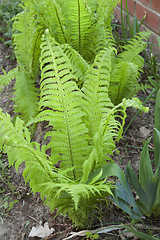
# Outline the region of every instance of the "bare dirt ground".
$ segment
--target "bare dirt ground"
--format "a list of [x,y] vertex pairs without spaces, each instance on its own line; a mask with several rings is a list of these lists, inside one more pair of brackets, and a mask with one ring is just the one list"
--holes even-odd
[[[49,235],[51,236],[42,239],[49,239],[59,240],[64,239],[69,236],[69,233],[76,230],[69,219],[67,217],[59,216],[55,217],[57,212],[51,213],[48,207],[43,205],[42,201],[38,193],[35,197],[30,191],[28,185],[25,185],[22,175],[23,170],[23,166],[21,166],[18,173],[16,173],[15,169],[8,166],[7,157],[2,153],[0,153],[0,160],[3,164],[0,167],[1,174],[0,181],[0,239],[5,240],[41,239],[43,238],[29,238],[29,234],[33,226],[40,224],[44,227],[44,223],[48,223],[50,230],[52,227],[53,233]],[[120,154],[115,155],[114,160],[124,169],[129,160],[135,170],[138,170],[141,150],[144,142],[148,137],[153,135],[154,119],[154,108],[155,102],[153,98],[147,104],[150,109],[148,114],[142,113],[138,116],[129,129],[124,137],[119,143],[117,147],[120,152]],[[118,210],[113,204],[109,209],[105,208],[102,209],[103,214],[100,221],[95,221],[94,228],[111,225],[114,224],[129,223],[130,219],[119,209]],[[14,117],[12,96],[14,83],[13,80],[0,94],[0,106],[4,112],[8,112],[13,117]],[[0,44],[0,69],[2,68],[7,72],[16,66],[16,62],[8,57],[7,60],[5,56],[11,54],[10,48]],[[126,238],[116,231],[109,235],[102,234],[99,239],[139,239],[134,237]],[[160,228],[160,219],[153,220],[148,218],[148,223],[154,227],[155,226]],[[126,127],[136,110],[130,109],[128,111],[128,117],[126,121]],[[140,92],[140,97],[145,97],[148,95]],[[85,239],[85,237],[75,237],[71,239]],[[152,148],[152,140],[150,145]]]

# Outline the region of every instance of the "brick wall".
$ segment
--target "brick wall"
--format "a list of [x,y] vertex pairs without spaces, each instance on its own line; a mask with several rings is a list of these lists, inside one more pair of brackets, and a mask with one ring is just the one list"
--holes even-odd
[[[144,25],[142,28],[142,30],[144,30],[144,26],[148,28],[153,31],[150,41],[152,41],[152,39],[154,39],[154,43],[158,44],[156,39],[159,35],[160,37],[160,0],[127,0],[128,4],[128,10],[131,16],[131,22],[133,16],[136,16],[139,21],[141,21],[146,14],[146,17],[144,21]],[[120,21],[121,17],[120,8],[120,3],[115,10],[115,14],[118,18]],[[122,1],[122,5],[124,10],[126,9],[126,0],[120,0]],[[159,48],[158,47],[154,46],[155,50]]]

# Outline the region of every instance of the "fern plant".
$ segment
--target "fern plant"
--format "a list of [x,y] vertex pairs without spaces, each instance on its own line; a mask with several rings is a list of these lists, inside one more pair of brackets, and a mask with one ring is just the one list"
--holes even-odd
[[[89,182],[89,175],[112,161],[111,156],[116,147],[115,143],[121,138],[126,115],[125,111],[127,106],[135,106],[145,111],[138,99],[126,100],[122,97],[127,97],[125,89],[130,88],[131,73],[133,77],[133,89],[135,89],[137,79],[142,68],[143,59],[138,57],[141,49],[145,47],[142,43],[149,33],[141,34],[127,45],[123,54],[117,55],[110,25],[112,12],[118,1],[97,1],[71,0],[67,1],[57,0],[38,1],[34,0],[25,0],[23,8],[24,10],[15,17],[13,26],[15,53],[19,67],[0,77],[1,86],[8,83],[10,79],[16,78],[15,89],[15,108],[17,112],[21,113],[23,121],[18,118],[13,125],[8,115],[0,113],[0,146],[2,150],[7,152],[10,164],[15,165],[16,169],[25,160],[25,168],[23,174],[26,182],[30,181],[30,186],[33,192],[40,192],[43,200],[53,210],[57,208],[59,213],[68,214],[76,225],[81,226],[87,222],[91,212],[97,210],[97,203],[107,200],[107,195],[112,194],[111,190],[115,185],[111,182],[106,182],[107,177],[102,179],[101,171]],[[50,131],[46,133],[45,138],[49,138],[49,144],[42,146],[35,142],[31,142],[30,134],[25,125],[46,121],[50,127]],[[46,155],[47,149],[51,149],[51,156]],[[133,95],[135,91],[129,91],[129,98]],[[114,175],[118,174],[115,166]],[[133,51],[134,46],[140,50]],[[59,168],[54,167],[59,163]]]
[[[88,181],[90,174],[102,166],[108,165],[112,161],[111,156],[116,147],[115,143],[121,138],[126,115],[125,111],[127,106],[133,106],[141,109],[146,110],[138,99],[127,100],[123,99],[122,103],[114,107],[108,95],[108,88],[110,80],[110,73],[113,50],[111,49],[102,50],[96,57],[91,67],[84,63],[86,70],[83,86],[80,90],[77,84],[79,75],[83,68],[79,72],[75,63],[73,69],[70,59],[72,58],[70,54],[75,51],[67,45],[62,47],[56,42],[55,38],[50,36],[48,29],[42,36],[41,43],[40,68],[41,70],[40,91],[39,112],[33,122],[40,122],[47,121],[50,129],[44,137],[48,137],[50,140],[48,144],[42,146],[38,143],[31,141],[29,132],[25,126],[24,122],[17,117],[14,126],[8,114],[0,113],[0,149],[7,152],[10,165],[14,165],[17,170],[21,163],[25,160],[25,167],[23,174],[25,181],[30,183],[30,186],[33,192],[40,192],[41,196],[45,203],[50,206],[51,210],[58,208],[58,213],[67,214],[77,226],[82,226],[87,222],[91,213],[97,209],[97,203],[106,202],[109,194],[112,194],[113,182],[106,182],[107,178],[99,180],[103,172],[98,173],[91,181]],[[51,149],[51,157],[46,154],[47,149]],[[84,62],[80,55],[76,52],[76,56]],[[59,167],[54,166],[59,162]],[[94,75],[94,81],[91,80]],[[107,77],[108,81],[104,81]]]
[[87,79],[90,71],[95,70],[93,62],[103,57],[103,52],[110,52],[108,62],[108,70],[103,75],[103,79],[107,88],[109,86],[108,92],[112,102],[112,106],[120,103],[124,97],[129,98],[133,97],[138,90],[138,83],[139,74],[142,70],[143,62],[143,58],[138,55],[146,46],[143,42],[149,35],[149,33],[140,33],[124,47],[124,52],[117,54],[115,47],[115,41],[112,35],[111,28],[111,22],[114,8],[120,0],[96,1],[98,0],[71,0],[67,1],[57,0],[48,0],[44,1],[30,0],[22,1],[23,11],[14,18],[13,31],[13,40],[15,55],[19,67],[6,74],[0,76],[0,86],[2,87],[7,84],[11,79],[16,78],[15,90],[14,95],[15,107],[15,111],[21,114],[22,118],[26,123],[33,120],[39,112],[37,107],[40,99],[39,90],[40,60],[42,39],[45,29],[49,29],[51,37],[54,37],[59,46],[67,56],[71,71],[76,77],[75,81],[80,89],[83,88],[85,92],[86,87],[82,85]]

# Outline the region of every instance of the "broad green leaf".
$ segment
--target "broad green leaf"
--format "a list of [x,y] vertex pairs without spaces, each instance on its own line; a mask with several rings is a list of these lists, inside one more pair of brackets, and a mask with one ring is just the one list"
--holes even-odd
[[140,209],[144,215],[149,216],[153,213],[153,210],[155,202],[157,191],[157,183],[153,182],[152,178],[150,182],[148,182],[148,186],[144,189],[140,182],[138,181],[137,177],[134,173],[131,167],[130,162],[127,166],[127,174],[130,180],[131,184],[135,190],[137,195],[138,195],[139,199],[138,204]]
[[116,205],[117,205],[124,211],[133,219],[139,219],[143,216],[139,209],[137,204],[132,194],[131,190],[128,185],[128,189],[123,186],[125,185],[123,185],[118,182],[117,181],[116,188],[114,190],[114,197],[112,198]]
[[134,228],[131,227],[127,225],[123,224],[124,228],[128,230],[130,232],[134,233],[136,237],[137,236],[139,239],[148,240],[158,240],[158,238],[151,236],[145,233],[139,231]]
[[132,169],[131,166],[130,162],[129,162],[126,168],[126,173],[128,178],[129,176],[129,179],[131,183],[131,184],[135,190],[137,194],[143,203],[146,204],[148,203],[148,198],[145,192],[141,186],[138,180],[136,175],[135,174]]
[[139,170],[139,180],[140,184],[145,191],[149,193],[152,182],[153,174],[151,163],[150,157],[149,154],[148,145],[150,141],[151,138],[149,138],[146,142],[144,146],[141,154]]
[[156,168],[157,170],[160,166],[160,131],[159,130],[155,128],[154,131],[154,149],[155,163]]
[[154,126],[157,131],[155,129],[154,134],[154,147],[155,161],[155,165],[157,169],[160,165],[160,137],[159,133],[160,129],[160,89],[157,94],[156,100],[155,111],[155,126]]
[[90,183],[95,177],[101,173],[102,170],[102,173],[98,180],[99,180],[99,181],[107,178],[111,176],[115,176],[119,178],[121,182],[122,183],[126,184],[125,177],[124,173],[123,172],[118,165],[117,165],[113,163],[114,164],[107,164],[96,170],[89,175],[88,179],[88,183]]

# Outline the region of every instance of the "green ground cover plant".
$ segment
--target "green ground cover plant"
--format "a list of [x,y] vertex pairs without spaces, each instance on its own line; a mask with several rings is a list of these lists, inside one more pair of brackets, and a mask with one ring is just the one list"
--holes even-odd
[[[21,163],[25,161],[25,167],[23,174],[25,181],[30,183],[33,193],[40,192],[46,204],[50,206],[51,210],[58,209],[58,213],[67,214],[77,226],[83,227],[93,212],[94,215],[97,208],[97,204],[102,202],[107,203],[109,195],[113,195],[112,191],[115,185],[112,181],[107,180],[109,176],[116,176],[121,178],[121,183],[126,182],[122,171],[113,161],[111,156],[116,148],[116,144],[122,136],[127,107],[135,107],[143,111],[148,111],[137,98],[132,98],[139,89],[138,81],[144,61],[140,54],[146,46],[143,40],[149,36],[148,32],[139,33],[124,46],[124,51],[118,55],[115,45],[115,41],[111,32],[111,16],[118,1],[98,1],[70,0],[66,2],[59,0],[55,1],[51,0],[45,1],[25,0],[23,10],[14,19],[13,32],[14,46],[18,67],[0,77],[1,88],[15,78],[15,110],[22,118],[16,117],[12,123],[9,115],[0,111],[0,149],[7,153],[10,165],[14,165],[17,170]],[[31,134],[27,127],[33,124],[46,121],[50,129],[43,138],[49,139],[49,143],[42,145],[31,141]],[[51,150],[51,155],[46,154],[47,150]],[[135,215],[139,213],[136,206]]]

